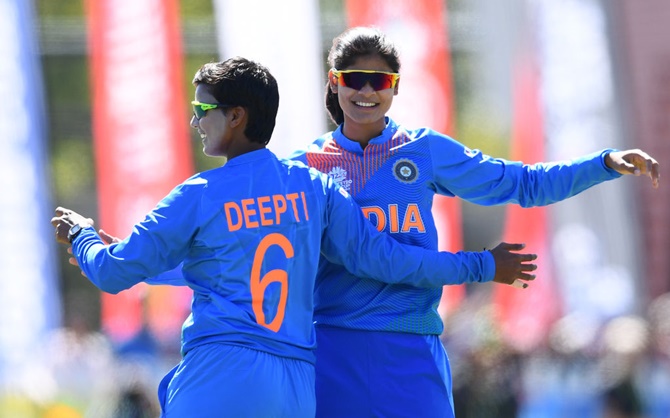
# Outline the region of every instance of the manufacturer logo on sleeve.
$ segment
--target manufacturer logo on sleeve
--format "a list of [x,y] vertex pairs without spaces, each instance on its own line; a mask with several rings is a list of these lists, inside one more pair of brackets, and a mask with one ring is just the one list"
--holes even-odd
[[329,171],[327,175],[331,176],[336,183],[345,190],[349,191],[351,186],[352,180],[347,179],[348,172],[339,166],[336,166]]
[[408,159],[400,159],[396,161],[393,167],[393,173],[396,179],[404,183],[410,184],[416,181],[418,177],[419,173],[418,168],[414,162]]

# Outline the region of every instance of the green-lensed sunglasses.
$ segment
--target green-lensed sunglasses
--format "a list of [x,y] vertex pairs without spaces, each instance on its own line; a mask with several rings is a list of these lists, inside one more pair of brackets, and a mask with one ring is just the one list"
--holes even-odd
[[234,105],[225,104],[221,103],[202,103],[195,100],[191,102],[193,106],[193,112],[196,119],[199,120],[206,115],[207,111],[218,108],[230,107],[234,107]]

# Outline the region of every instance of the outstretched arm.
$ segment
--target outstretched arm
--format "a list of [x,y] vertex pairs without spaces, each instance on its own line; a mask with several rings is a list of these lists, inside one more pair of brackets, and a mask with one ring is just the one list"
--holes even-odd
[[471,252],[462,251],[455,253],[432,251],[421,247],[402,244],[386,234],[379,232],[363,215],[359,207],[345,191],[328,178],[329,198],[328,207],[321,249],[322,254],[331,262],[343,265],[347,270],[356,276],[396,284],[405,284],[420,287],[436,288],[444,285],[491,281],[496,280],[501,283],[512,284],[518,279],[523,281],[533,279],[527,272],[534,270],[535,266],[528,263],[537,257],[532,254],[517,254],[512,252],[522,250],[524,246],[520,244],[502,244],[493,251]]
[[[156,285],[184,286],[188,285],[184,277],[182,270],[182,263],[176,268],[146,279],[145,282],[149,284]],[[111,235],[102,229],[98,229],[98,235],[105,245],[109,245],[118,243],[122,241],[120,238]],[[72,255],[68,260],[69,264],[79,267],[79,263],[73,253],[71,245],[67,250],[68,253]],[[83,270],[79,270],[82,276],[87,277]]]
[[650,176],[654,188],[659,186],[659,165],[656,160],[643,151],[636,149],[622,151],[615,149],[606,149],[568,160],[527,164],[520,161],[513,161],[487,156],[476,150],[471,150],[450,138],[435,134],[431,143],[431,153],[442,157],[433,159],[434,183],[437,193],[449,196],[455,195],[476,204],[488,206],[514,203],[524,207],[544,206],[567,199],[603,182],[613,180],[628,174]]
[[608,153],[605,157],[605,165],[623,175],[634,175],[636,176],[645,175],[651,178],[653,187],[658,189],[660,180],[660,172],[659,163],[653,158],[643,151],[638,149],[633,150],[615,151]]

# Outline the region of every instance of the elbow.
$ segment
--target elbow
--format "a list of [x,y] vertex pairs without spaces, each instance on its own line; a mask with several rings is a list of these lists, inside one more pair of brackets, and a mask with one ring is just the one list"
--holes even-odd
[[128,273],[116,271],[113,272],[105,270],[97,269],[98,270],[85,269],[85,274],[89,279],[100,291],[111,294],[117,294],[132,287],[136,282],[128,278]]
[[99,289],[103,292],[111,294],[117,294],[124,290],[125,290],[133,286],[128,286],[126,282],[115,280],[95,280],[97,281],[92,280],[93,284]]
[[101,283],[96,286],[102,291],[109,294],[113,294],[115,295],[121,292],[122,291],[127,289],[126,287],[120,286],[117,284],[105,284]]

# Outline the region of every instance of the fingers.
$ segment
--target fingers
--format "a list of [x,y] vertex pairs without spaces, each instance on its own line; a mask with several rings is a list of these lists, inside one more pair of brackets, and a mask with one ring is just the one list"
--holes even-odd
[[660,179],[660,168],[658,162],[647,154],[639,150],[639,154],[635,156],[636,158],[635,163],[635,175],[645,175],[649,177],[652,181],[652,185],[654,188],[658,188]]
[[[66,238],[67,237],[66,232],[70,228],[69,224],[65,223],[61,217],[55,217],[51,219],[51,223],[54,228],[54,234],[57,242],[63,244],[69,244]],[[65,227],[62,225],[65,224]]]
[[631,157],[630,163],[635,166],[635,175],[646,174],[651,173],[655,160],[648,155],[644,152],[639,150],[635,150]]
[[539,267],[533,262],[538,258],[537,254],[513,252],[523,250],[526,246],[522,243],[507,243],[503,242],[491,250],[496,264],[496,270],[493,281],[513,286],[519,288],[526,288],[528,284],[523,282],[534,280],[536,276],[532,273]]
[[[65,222],[63,218],[63,215],[59,216],[56,216],[51,218],[50,222],[54,227],[58,227],[61,223]],[[69,229],[69,226],[68,227]]]
[[511,286],[516,288],[523,289],[527,288],[529,285],[526,283],[525,283],[518,279],[516,279],[511,285]]
[[56,208],[55,212],[58,217],[65,215],[70,212],[68,209],[64,208],[59,206],[59,207]]
[[618,171],[623,174],[628,174],[632,175],[639,176],[640,172],[640,169],[634,164],[628,162],[624,160],[622,160],[619,166],[621,168]]
[[524,254],[512,254],[512,252],[520,251],[526,248],[526,243],[511,243],[501,242],[497,247],[492,250],[496,253],[503,252],[508,252],[509,256],[514,257],[514,261],[521,263],[533,261],[537,259],[537,254],[528,253]]
[[[68,263],[72,265],[78,267],[79,267],[79,265],[76,260],[76,259],[72,257],[73,258],[69,258]],[[83,270],[80,270],[80,274],[85,277],[87,277]]]
[[500,249],[508,251],[520,251],[524,249],[526,245],[525,243],[511,243],[501,242],[496,248],[496,249]]
[[121,242],[121,239],[118,238],[109,234],[105,231],[101,229],[97,232],[105,244],[109,244]]
[[622,158],[622,164],[625,164],[628,173],[638,176],[641,175],[645,175],[651,178],[653,187],[658,189],[660,182],[660,166],[656,160],[645,152],[638,149],[625,152]]
[[[521,273],[524,272],[531,272],[537,270],[537,268],[538,268],[536,264],[520,264],[519,267],[519,275],[523,274]],[[535,276],[533,275],[532,277],[534,278]]]
[[517,256],[520,262],[528,262],[533,261],[537,259],[537,254],[518,254]]
[[651,175],[650,176],[652,180],[652,185],[654,188],[658,188],[660,184],[660,169],[658,163],[652,165]]
[[536,276],[531,274],[520,273],[516,276],[518,277],[512,281],[509,285],[516,288],[521,289],[525,289],[529,287],[529,283],[526,282],[535,280]]
[[531,281],[535,280],[536,276],[535,274],[529,274],[520,272],[515,276],[517,276],[516,280],[521,279],[519,280]]
[[660,182],[660,167],[657,161],[650,156],[646,161],[647,168],[646,171],[647,175],[651,178],[653,187],[658,189]]

